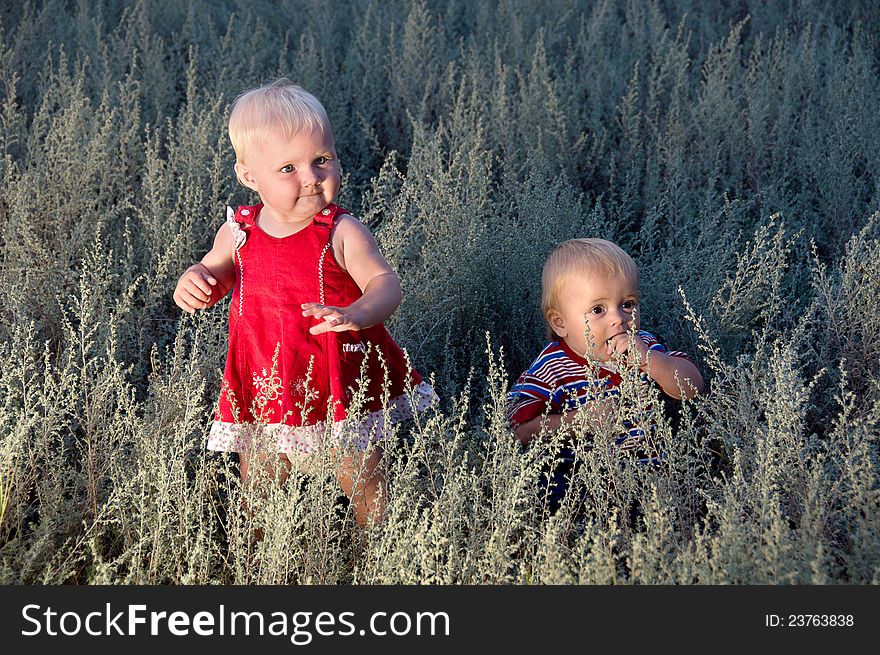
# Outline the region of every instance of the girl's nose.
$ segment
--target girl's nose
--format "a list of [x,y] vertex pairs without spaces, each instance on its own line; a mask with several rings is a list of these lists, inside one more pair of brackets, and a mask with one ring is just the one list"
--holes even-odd
[[316,186],[321,182],[319,174],[314,171],[310,171],[304,175],[303,180],[303,186]]

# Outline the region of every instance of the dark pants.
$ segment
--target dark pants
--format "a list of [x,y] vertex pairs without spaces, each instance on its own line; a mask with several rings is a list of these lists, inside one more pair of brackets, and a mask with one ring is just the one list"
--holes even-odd
[[[571,480],[582,464],[577,458],[574,450],[568,447],[562,447],[558,453],[555,461],[545,466],[542,470],[538,485],[539,500],[542,504],[546,501],[546,508],[551,516],[558,511],[571,487]],[[643,521],[643,514],[638,499],[633,499],[629,504],[628,511],[625,515],[628,520],[630,528],[636,530]],[[579,497],[574,499],[576,503],[575,516],[581,515],[586,499],[586,489],[582,488],[577,491]],[[649,458],[644,461],[638,460],[638,465],[650,465],[659,466],[655,458]],[[621,466],[626,466],[625,462],[621,460]]]
[[[576,459],[574,450],[568,447],[563,447],[559,452],[555,461],[545,466],[542,470],[538,485],[539,498],[542,503],[546,502],[546,507],[550,514],[555,514],[561,505],[565,496],[569,490],[571,478],[580,466],[580,461]],[[583,496],[580,500],[582,505]]]

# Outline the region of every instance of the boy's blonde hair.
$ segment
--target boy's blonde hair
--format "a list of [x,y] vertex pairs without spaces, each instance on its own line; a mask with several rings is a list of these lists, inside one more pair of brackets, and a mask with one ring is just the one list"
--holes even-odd
[[552,339],[556,337],[549,320],[549,310],[560,310],[559,295],[565,283],[580,274],[603,274],[609,277],[622,276],[638,284],[638,270],[632,258],[620,247],[609,241],[597,238],[578,238],[568,240],[556,246],[551,252],[543,268],[541,282],[541,309],[548,327],[548,338]]
[[231,110],[228,127],[229,137],[236,154],[237,162],[244,162],[251,147],[274,131],[280,130],[285,137],[290,138],[300,131],[318,129],[332,140],[333,136],[326,110],[316,97],[284,77],[246,92],[238,96],[234,102]]

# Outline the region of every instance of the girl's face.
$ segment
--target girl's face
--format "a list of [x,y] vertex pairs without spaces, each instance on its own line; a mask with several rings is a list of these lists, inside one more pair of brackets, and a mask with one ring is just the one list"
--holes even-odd
[[238,162],[235,167],[240,180],[247,186],[258,193],[264,206],[263,211],[268,213],[272,219],[282,223],[294,223],[311,220],[315,214],[331,203],[338,193],[340,184],[340,173],[333,139],[319,130],[297,132],[290,139],[277,132],[252,146],[246,162]]
[[563,339],[570,348],[587,359],[607,361],[611,355],[610,340],[619,334],[628,332],[633,322],[639,327],[638,307],[639,299],[637,282],[621,275],[609,276],[602,273],[579,274],[564,283],[559,294],[559,308],[550,310],[548,317],[556,334]]

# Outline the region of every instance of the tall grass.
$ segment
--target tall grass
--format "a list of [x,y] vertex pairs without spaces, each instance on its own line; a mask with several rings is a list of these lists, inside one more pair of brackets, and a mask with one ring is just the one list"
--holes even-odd
[[[46,2],[5,3],[0,12],[0,581],[7,583],[867,583],[880,581],[880,388],[880,125],[874,3],[579,2],[370,1],[343,6],[322,2]],[[422,372],[432,374],[444,403],[400,430],[385,446],[391,488],[387,521],[365,533],[357,529],[333,476],[330,452],[283,486],[258,493],[239,485],[235,459],[203,449],[226,353],[226,304],[192,318],[177,311],[170,296],[179,273],[207,249],[228,205],[254,200],[235,182],[225,126],[229,103],[241,90],[283,74],[321,97],[333,123],[345,179],[340,202],[363,218],[403,281],[404,301],[388,325]],[[562,446],[551,437],[523,452],[504,421],[504,393],[543,344],[538,276],[551,246],[576,235],[609,237],[632,253],[640,267],[644,324],[665,342],[694,354],[709,383],[705,396],[683,404],[625,394],[625,401],[657,404],[670,459],[662,468],[622,467],[607,458],[614,425],[590,426],[595,435],[569,501],[550,519],[537,481]]]

